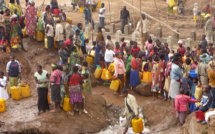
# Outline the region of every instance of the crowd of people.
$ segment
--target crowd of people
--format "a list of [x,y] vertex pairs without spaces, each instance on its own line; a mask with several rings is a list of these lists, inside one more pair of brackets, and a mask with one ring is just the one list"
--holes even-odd
[[[185,123],[187,107],[187,103],[192,103],[189,105],[191,112],[195,111],[197,117],[202,124],[206,123],[204,119],[204,113],[211,108],[215,108],[215,64],[213,58],[215,50],[212,43],[213,41],[208,34],[202,36],[202,43],[196,46],[194,52],[190,47],[184,48],[182,39],[178,41],[178,48],[176,52],[168,48],[168,43],[163,43],[159,40],[154,41],[150,36],[147,36],[148,30],[148,21],[146,15],[142,13],[142,17],[138,24],[136,30],[143,32],[144,36],[145,47],[141,50],[138,46],[138,42],[132,40],[127,43],[125,38],[121,38],[120,42],[113,42],[111,36],[104,37],[101,29],[106,27],[104,23],[106,10],[103,2],[99,11],[100,25],[98,29],[96,40],[92,42],[92,47],[89,46],[89,39],[85,36],[82,23],[78,23],[76,30],[72,26],[72,19],[65,14],[62,10],[58,9],[58,1],[52,0],[50,4],[46,6],[44,13],[40,16],[34,2],[26,0],[26,9],[24,14],[18,0],[10,0],[9,7],[5,9],[4,14],[0,16],[0,36],[2,51],[9,53],[20,46],[26,51],[23,46],[22,40],[23,36],[22,29],[25,29],[31,40],[34,40],[34,36],[38,29],[47,37],[47,47],[49,51],[54,47],[55,39],[58,48],[58,52],[60,59],[59,66],[55,63],[51,64],[52,72],[50,73],[43,69],[42,65],[37,65],[37,70],[34,75],[37,84],[38,100],[38,115],[50,109],[47,97],[49,84],[51,89],[51,98],[54,103],[54,109],[50,112],[58,112],[63,105],[65,96],[69,97],[72,110],[67,113],[73,116],[77,110],[79,114],[88,113],[84,106],[85,102],[84,92],[91,92],[91,78],[89,66],[93,66],[94,70],[98,68],[105,69],[111,72],[113,77],[105,82],[109,83],[112,80],[118,80],[120,85],[116,93],[120,97],[125,97],[125,110],[124,115],[128,117],[124,134],[132,125],[131,120],[138,117],[137,105],[135,97],[131,94],[135,92],[137,86],[142,83],[143,73],[147,72],[151,74],[151,91],[153,94],[153,100],[160,99],[173,102],[173,106],[172,113],[177,115],[182,125]],[[21,79],[21,65],[11,53],[10,60],[7,64],[6,69],[7,77],[0,71],[0,98],[8,99],[11,95],[11,91],[9,87],[9,97],[6,88],[8,79],[10,87],[18,85]],[[127,24],[130,17],[129,12],[124,6],[120,13],[121,25],[121,30],[124,34],[124,26]],[[85,19],[85,26],[88,27],[90,23],[94,24],[91,14],[90,4],[86,4],[84,11]],[[196,99],[195,93],[198,86],[204,92],[200,99]],[[91,57],[94,61],[90,64],[86,61],[87,57]],[[60,21],[67,21],[67,23],[64,29]],[[195,70],[196,76],[191,75],[192,70]],[[110,65],[114,65],[114,70],[109,69]],[[50,57],[54,54],[50,52]],[[198,107],[196,102],[200,102]],[[142,23],[143,27],[140,26]]]

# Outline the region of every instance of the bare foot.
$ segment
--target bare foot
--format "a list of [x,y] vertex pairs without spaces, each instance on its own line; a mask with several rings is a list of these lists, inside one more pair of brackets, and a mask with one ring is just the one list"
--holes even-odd
[[53,113],[57,112],[57,110],[53,109],[55,110],[52,110],[49,112]]

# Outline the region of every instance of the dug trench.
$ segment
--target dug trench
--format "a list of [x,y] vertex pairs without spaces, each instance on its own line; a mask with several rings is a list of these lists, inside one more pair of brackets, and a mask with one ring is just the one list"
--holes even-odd
[[[58,133],[67,134],[98,133],[102,133],[101,130],[105,130],[108,126],[112,126],[119,123],[119,116],[123,115],[124,107],[124,98],[114,95],[112,91],[109,89],[109,85],[104,85],[92,77],[92,94],[85,93],[86,100],[85,107],[89,114],[84,114],[80,115],[76,112],[74,116],[69,115],[65,112],[63,110],[57,113],[50,113],[49,111],[38,116],[37,113],[37,92],[36,85],[34,77],[34,73],[36,72],[36,65],[41,64],[44,70],[46,70],[51,74],[51,70],[50,63],[58,63],[59,59],[58,53],[56,49],[52,51],[56,54],[52,57],[48,56],[48,52],[44,48],[43,43],[32,42],[28,39],[24,39],[24,45],[28,50],[28,52],[16,51],[18,52],[13,52],[15,55],[17,60],[21,63],[22,67],[22,78],[21,83],[26,83],[30,84],[31,90],[31,97],[22,99],[17,101],[10,99],[6,101],[7,108],[6,112],[0,114],[0,120],[6,123],[4,126],[0,127],[0,133],[17,133],[24,134],[41,133],[60,134]],[[150,131],[150,133],[164,133],[175,134],[180,133],[180,126],[177,119],[174,114],[171,113],[172,108],[171,102],[167,102],[163,100],[157,100],[153,101],[151,96],[145,97],[140,95],[136,93],[135,95],[139,106],[142,110],[144,115],[145,125]],[[9,60],[9,54],[3,53],[1,51],[0,62],[0,70],[5,71],[6,65]],[[122,133],[122,131],[115,129],[114,133],[118,134]],[[191,123],[188,123],[186,127],[187,128],[193,127]],[[53,110],[53,104],[49,106]]]

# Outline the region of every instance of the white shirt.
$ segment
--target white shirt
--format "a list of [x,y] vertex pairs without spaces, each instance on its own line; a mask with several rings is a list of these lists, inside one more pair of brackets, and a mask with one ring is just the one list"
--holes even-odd
[[132,95],[130,94],[129,93],[127,97],[125,97],[125,108],[124,115],[128,115],[130,113],[128,108],[126,104],[126,100],[127,98],[127,102],[130,108],[131,108],[135,115],[139,114],[138,113],[138,106],[136,102],[136,98]]
[[[140,31],[144,33],[147,33],[148,31],[148,21],[145,17],[144,21],[143,19],[140,20],[138,21],[136,30]],[[141,30],[141,22],[143,26],[143,30]],[[142,23],[141,21],[142,20]]]
[[54,37],[54,33],[53,26],[48,24],[47,23],[47,27],[49,27],[49,29],[47,33],[47,36]]
[[105,62],[113,62],[114,60],[114,53],[115,55],[114,51],[106,49],[105,56]]
[[63,26],[59,23],[57,23],[55,31],[55,35],[56,41],[63,41],[64,39],[63,30]]
[[99,17],[104,17],[105,19],[106,12],[106,8],[104,7],[102,8],[100,8],[99,13],[104,12],[101,14],[99,14]]

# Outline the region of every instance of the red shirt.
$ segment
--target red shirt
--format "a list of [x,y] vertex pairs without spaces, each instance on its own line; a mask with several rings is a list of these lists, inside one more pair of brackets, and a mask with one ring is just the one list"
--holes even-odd
[[[151,56],[155,53],[154,50],[150,52],[149,56]],[[157,54],[159,55],[158,51]]]
[[181,49],[181,47],[178,48],[178,52],[182,55],[182,58],[185,54],[185,50],[186,51],[184,46],[183,45]]
[[79,74],[73,74],[71,78],[70,76],[70,81],[69,86],[75,86],[79,84],[82,80]]
[[133,47],[131,48],[131,52],[133,55],[136,51],[137,53],[141,50],[140,49],[139,47],[135,48]]
[[67,48],[71,43],[71,40],[69,39],[68,39],[64,42]]
[[53,14],[58,15],[63,12],[58,9],[54,9],[53,12]]

